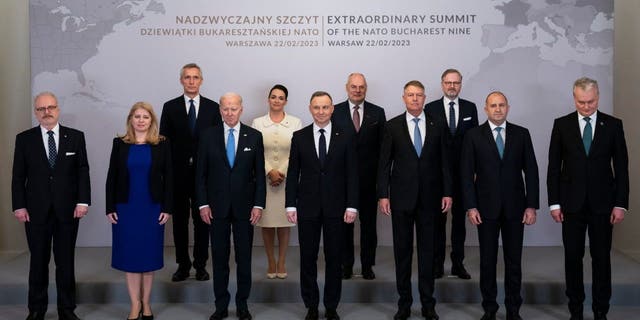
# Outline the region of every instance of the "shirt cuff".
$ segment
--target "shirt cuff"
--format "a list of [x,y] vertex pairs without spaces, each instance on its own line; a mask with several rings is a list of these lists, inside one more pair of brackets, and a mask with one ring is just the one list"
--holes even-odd
[[89,205],[85,203],[77,203],[77,206],[80,206],[89,207]]
[[295,207],[286,207],[286,212],[292,212],[297,211],[297,208]]
[[549,208],[550,211],[554,210],[561,209],[561,206],[558,204],[552,204],[554,205],[550,205]]
[[200,206],[199,209],[200,210],[204,208],[208,208],[210,206],[208,205],[202,205],[204,206]]
[[260,206],[253,206],[254,209],[258,209],[263,210],[264,208]]
[[358,210],[354,208],[346,208],[346,211],[352,212],[357,214],[358,212]]
[[628,211],[626,208],[622,207],[614,207],[620,209],[624,211],[625,211],[626,214]]

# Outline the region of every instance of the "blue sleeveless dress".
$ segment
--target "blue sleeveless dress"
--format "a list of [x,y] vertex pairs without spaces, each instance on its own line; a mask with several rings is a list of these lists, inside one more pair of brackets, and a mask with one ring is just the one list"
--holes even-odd
[[154,271],[163,268],[163,255],[164,225],[159,225],[158,220],[161,210],[160,204],[152,201],[149,189],[149,176],[151,164],[151,146],[147,144],[136,145],[132,144],[129,149],[127,167],[129,174],[129,194],[128,203],[122,203],[116,204],[118,223],[112,225],[112,267],[121,271],[137,273]]

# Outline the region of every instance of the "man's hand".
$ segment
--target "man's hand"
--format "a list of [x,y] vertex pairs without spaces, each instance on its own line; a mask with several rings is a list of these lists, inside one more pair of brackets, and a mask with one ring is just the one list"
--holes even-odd
[[14,215],[17,219],[18,221],[23,222],[30,222],[30,218],[28,212],[26,208],[22,208],[14,211]]
[[115,212],[110,212],[112,213],[108,213],[107,216],[108,219],[111,224],[117,224],[118,218],[117,213]]
[[88,206],[78,205],[77,205],[74,210],[74,218],[78,218],[79,219],[84,217],[88,212]]
[[167,213],[161,212],[158,219],[160,225],[164,225],[169,219],[171,216],[171,215]]
[[481,217],[479,212],[476,208],[472,208],[467,211],[467,215],[470,222],[475,225],[478,225],[482,223]]
[[200,209],[200,216],[203,222],[209,225],[211,224],[211,220],[213,217],[212,211],[210,207],[207,206]]
[[250,216],[250,221],[252,225],[256,225],[257,223],[260,219],[262,215],[262,209],[258,208],[252,208]]
[[380,212],[388,216],[391,215],[390,203],[389,198],[383,198],[379,199],[378,205]]
[[451,208],[452,204],[452,197],[443,197],[441,203],[441,207],[442,213],[444,213],[448,211]]
[[556,210],[551,210],[550,214],[555,222],[560,223],[564,221],[564,217],[563,213],[561,209],[554,209]]
[[344,222],[350,224],[354,222],[358,213],[350,211],[349,210],[345,210],[344,217]]
[[613,226],[614,225],[620,222],[624,219],[625,215],[625,211],[623,209],[614,207],[612,210],[611,215],[610,222]]
[[290,223],[297,224],[297,211],[286,211],[287,219]]
[[535,224],[536,220],[536,212],[535,208],[526,208],[524,213],[522,223],[526,224],[527,225],[531,225]]

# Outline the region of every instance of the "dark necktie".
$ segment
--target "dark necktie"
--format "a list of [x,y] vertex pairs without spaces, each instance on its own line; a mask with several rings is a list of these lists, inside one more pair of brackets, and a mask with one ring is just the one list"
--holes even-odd
[[450,132],[452,135],[455,134],[456,130],[456,116],[454,107],[455,103],[456,102],[451,101],[449,104],[449,128]]
[[57,152],[56,145],[54,137],[54,132],[52,131],[47,131],[48,136],[48,145],[49,155],[48,160],[50,168],[52,169],[54,168],[57,156]]
[[585,129],[584,127],[582,139],[583,139],[583,144],[587,155],[588,155],[590,150],[590,146],[592,142],[592,135],[593,135],[592,131],[592,127],[590,123],[590,117],[583,117],[586,122]]
[[326,157],[326,139],[324,134],[325,130],[323,129],[319,129],[320,135],[318,147],[319,149],[318,151],[319,159],[321,166],[324,166],[324,164]]
[[415,117],[417,118],[411,119],[415,122],[414,133],[414,147],[418,156],[419,157],[420,157],[422,149],[422,139],[420,129],[418,124],[420,120],[420,118]]
[[496,136],[495,142],[501,159],[503,158],[504,150],[504,141],[501,134],[502,127],[496,127],[495,129],[497,133]]
[[358,105],[355,105],[353,109],[353,121],[354,127],[356,132],[359,132],[360,128],[360,116],[358,111],[359,107]]
[[235,144],[234,129],[230,127],[229,132],[226,148],[227,156],[230,167],[234,167],[235,153]]
[[192,135],[195,133],[196,121],[196,112],[193,98],[189,100],[190,104],[188,114],[188,116],[189,124]]

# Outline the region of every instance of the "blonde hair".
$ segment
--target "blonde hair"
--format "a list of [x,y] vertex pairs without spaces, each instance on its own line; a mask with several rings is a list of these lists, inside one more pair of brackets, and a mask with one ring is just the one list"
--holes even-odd
[[134,113],[138,110],[142,109],[146,111],[150,114],[151,118],[151,123],[149,129],[147,133],[145,142],[153,145],[157,145],[161,141],[165,140],[165,137],[159,134],[158,120],[151,104],[147,102],[140,101],[135,103],[131,108],[127,117],[126,124],[126,134],[119,137],[126,143],[132,144],[136,143],[135,133],[133,128],[132,121]]

